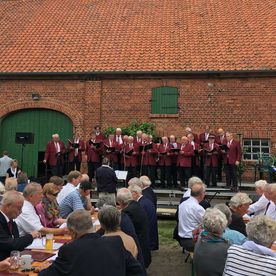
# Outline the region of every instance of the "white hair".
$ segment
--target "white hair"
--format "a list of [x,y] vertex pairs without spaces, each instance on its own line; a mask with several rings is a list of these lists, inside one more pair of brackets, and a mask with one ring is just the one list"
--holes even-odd
[[116,132],[119,131],[121,131],[121,128],[116,128]]
[[265,180],[259,180],[255,182],[256,189],[257,188],[261,188],[263,191],[265,189],[266,185],[268,185],[267,181]]
[[132,178],[128,181],[128,185],[130,186],[137,185],[142,188],[142,182],[139,178],[135,177],[133,178]]
[[246,231],[248,236],[248,239],[253,241],[258,244],[268,247],[271,247],[272,243],[276,240],[276,222],[272,219],[263,215],[259,215],[254,217],[251,221],[247,223],[246,227]]
[[136,185],[131,185],[127,188],[131,191],[129,192],[135,192],[141,195],[142,194],[142,190],[140,186]]
[[238,193],[236,194],[231,198],[229,203],[229,207],[233,207],[236,208],[245,204],[251,204],[252,202],[252,201],[246,193]]
[[56,133],[52,135],[52,138],[59,137],[59,134]]
[[140,177],[140,181],[142,182],[143,187],[146,187],[151,186],[152,183],[151,182],[148,176],[144,175]]
[[198,177],[195,176],[191,177],[188,181],[188,188],[190,188],[191,189],[194,184],[200,183],[200,184],[204,182]]
[[132,200],[132,195],[129,189],[125,188],[122,188],[117,191],[117,201],[120,203],[126,204],[130,201]]
[[1,181],[0,183],[0,194],[4,194],[5,192],[5,187]]
[[217,236],[221,236],[223,233],[228,223],[228,222],[224,213],[223,214],[220,210],[213,208],[208,208],[205,212],[203,219],[203,228],[209,232]]

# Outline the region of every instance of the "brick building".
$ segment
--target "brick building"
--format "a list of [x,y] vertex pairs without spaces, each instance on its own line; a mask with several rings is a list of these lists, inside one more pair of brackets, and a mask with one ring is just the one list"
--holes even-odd
[[35,134],[34,145],[26,145],[23,151],[30,164],[24,163],[29,174],[37,175],[37,162],[44,150],[45,143],[54,131],[59,132],[64,140],[70,137],[74,128],[78,128],[86,139],[95,124],[99,124],[104,128],[111,126],[125,126],[133,119],[155,123],[159,135],[174,133],[178,136],[182,135],[184,127],[190,125],[196,133],[202,132],[207,123],[213,130],[222,127],[239,134],[251,152],[245,159],[256,159],[258,151],[276,153],[276,101],[275,6],[273,0],[218,1],[158,0],[137,1],[129,0],[106,1],[86,0],[81,1],[71,0],[56,1],[55,0],[0,1],[0,78],[1,106],[0,113],[1,123],[0,150],[8,148],[12,156],[21,156],[22,146],[16,145],[13,136],[19,132],[31,132]]

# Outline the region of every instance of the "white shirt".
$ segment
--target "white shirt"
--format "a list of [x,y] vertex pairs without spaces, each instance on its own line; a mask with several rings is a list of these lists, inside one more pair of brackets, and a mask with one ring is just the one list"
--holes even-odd
[[276,220],[276,206],[274,202],[270,201],[270,204],[267,210],[266,215],[267,216],[271,218],[272,219]]
[[257,215],[264,214],[266,207],[269,201],[265,196],[264,194],[258,199],[259,200],[249,206],[248,213],[251,214],[249,213],[254,213],[254,215]]
[[179,208],[179,212],[178,219],[179,217],[178,233],[180,237],[185,238],[192,238],[193,236],[192,231],[198,227],[202,222],[204,213],[205,213],[205,209],[200,205],[196,198],[195,198],[191,196],[190,198],[180,204]]
[[192,196],[191,195],[191,190],[189,187],[185,193],[184,192],[183,198],[188,197]]
[[10,164],[13,159],[12,159],[6,155],[5,155],[1,158],[0,159],[0,176],[4,177],[5,176],[6,176],[7,171],[10,167]]
[[40,231],[40,230],[45,227],[42,225],[39,217],[35,210],[34,206],[28,201],[24,199],[23,209],[22,207],[22,212],[15,220],[16,223],[18,227],[20,237],[30,233],[34,231]]
[[62,190],[60,192],[57,197],[57,203],[60,204],[63,199],[69,194],[78,188],[76,187],[72,184],[70,183],[68,183],[64,186],[63,186]]

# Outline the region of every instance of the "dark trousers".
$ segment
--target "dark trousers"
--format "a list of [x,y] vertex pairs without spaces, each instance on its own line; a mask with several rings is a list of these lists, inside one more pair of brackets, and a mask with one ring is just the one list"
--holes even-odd
[[218,181],[222,181],[222,174],[223,164],[223,160],[222,156],[219,156],[218,159],[218,164],[217,177]]
[[217,167],[207,166],[205,166],[205,174],[204,172],[205,178],[205,183],[208,187],[210,183],[210,177],[212,180],[212,186],[217,186]]
[[179,172],[180,182],[180,186],[182,187],[187,186],[188,181],[191,176],[191,168],[189,167],[179,167]]
[[86,163],[88,164],[88,173],[90,181],[94,178],[95,178],[95,171],[98,170],[96,169],[100,167],[100,163],[94,162],[90,162]]
[[0,180],[4,185],[5,183],[6,176],[2,176],[1,175]]
[[128,172],[126,182],[128,183],[129,180],[134,177],[137,177],[137,167],[126,167],[126,169]]
[[69,172],[73,170],[75,170],[80,171],[80,167],[81,163],[78,158],[79,157],[75,156],[72,162],[69,162]]
[[59,158],[58,156],[57,161],[55,166],[51,166],[51,172],[52,176],[57,176],[62,177],[63,175],[63,163],[60,157]]
[[235,164],[224,164],[224,168],[226,177],[226,183],[228,187],[233,186],[233,187],[237,187],[238,186],[237,173],[237,168]]
[[177,187],[178,183],[177,182],[177,165],[175,164],[174,163],[171,167],[172,178],[173,186],[176,187]]
[[188,239],[190,238],[181,238],[180,236],[180,241],[179,241],[181,245],[186,251],[193,252],[194,250],[195,244],[192,238]]
[[171,166],[160,166],[160,170],[161,174],[160,179],[162,188],[163,187],[171,187]]
[[147,166],[142,166],[142,175],[144,175],[148,176],[150,180],[152,185],[155,185],[156,173],[156,166],[149,165]]

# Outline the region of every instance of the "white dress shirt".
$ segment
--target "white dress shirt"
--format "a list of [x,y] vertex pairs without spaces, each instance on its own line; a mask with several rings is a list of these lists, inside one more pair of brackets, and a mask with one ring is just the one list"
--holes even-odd
[[274,202],[270,201],[270,203],[265,215],[271,218],[272,219],[276,220],[276,206]]
[[265,196],[264,193],[256,202],[250,205],[248,210],[248,214],[254,213],[254,215],[257,215],[264,214],[266,207],[269,201]]
[[44,227],[41,223],[40,219],[34,207],[29,201],[25,200],[24,199],[23,209],[22,207],[22,212],[15,220],[16,223],[18,227],[20,237],[21,236],[25,236],[23,235],[29,234],[34,231],[39,231]]
[[78,188],[76,187],[72,184],[70,183],[68,183],[64,186],[63,186],[62,190],[60,192],[57,197],[57,203],[60,204],[63,199],[69,194]]
[[178,233],[181,238],[192,238],[193,236],[192,231],[198,227],[202,222],[204,213],[205,213],[205,209],[200,205],[196,198],[195,198],[191,196],[190,198],[180,204],[179,208],[179,212],[178,219],[179,217]]

